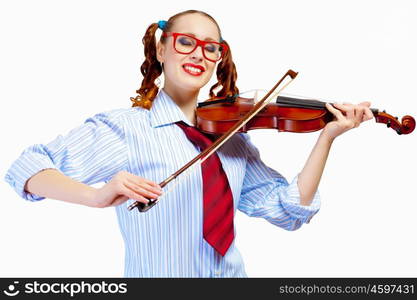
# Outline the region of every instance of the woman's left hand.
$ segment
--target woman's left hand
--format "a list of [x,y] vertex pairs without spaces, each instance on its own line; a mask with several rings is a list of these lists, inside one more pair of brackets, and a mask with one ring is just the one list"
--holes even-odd
[[326,135],[330,140],[334,140],[338,136],[351,129],[359,126],[363,122],[369,120],[373,118],[373,114],[369,108],[371,104],[370,102],[363,102],[358,104],[344,103],[343,104],[337,103],[332,105],[326,102],[326,108],[335,116],[335,120],[327,123],[323,130],[322,134]]

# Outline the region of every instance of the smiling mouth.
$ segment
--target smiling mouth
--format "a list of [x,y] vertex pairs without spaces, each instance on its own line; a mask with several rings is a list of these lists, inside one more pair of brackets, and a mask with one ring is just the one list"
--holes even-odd
[[205,71],[203,67],[201,66],[194,65],[188,64],[186,64],[182,66],[185,72],[191,75],[195,76],[199,76]]

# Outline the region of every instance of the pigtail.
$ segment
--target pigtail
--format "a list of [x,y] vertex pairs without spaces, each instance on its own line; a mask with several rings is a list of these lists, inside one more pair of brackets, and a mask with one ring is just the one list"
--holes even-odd
[[155,81],[162,73],[162,67],[160,63],[157,59],[156,51],[156,42],[155,33],[158,28],[158,23],[154,23],[148,27],[142,41],[144,48],[145,60],[141,66],[140,70],[143,76],[141,87],[135,92],[139,94],[135,97],[129,97],[132,102],[132,107],[139,106],[148,109],[151,107],[152,103],[158,92],[159,88],[155,83]]
[[[216,84],[211,87],[209,96],[211,98],[216,97],[220,97],[233,96],[239,94],[239,90],[236,85],[237,75],[236,67],[233,61],[231,52],[230,47],[225,40],[221,41],[226,44],[229,48],[220,62],[217,67],[216,73],[218,81]],[[221,90],[215,94],[214,89],[221,87]]]

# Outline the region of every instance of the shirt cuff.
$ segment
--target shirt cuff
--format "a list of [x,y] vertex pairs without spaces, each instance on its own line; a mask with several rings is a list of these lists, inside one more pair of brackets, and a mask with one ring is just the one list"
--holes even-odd
[[282,190],[281,193],[284,193],[284,195],[280,195],[281,203],[284,209],[293,217],[297,219],[303,223],[309,223],[312,217],[319,211],[321,204],[320,196],[318,190],[316,192],[310,205],[309,206],[301,205],[300,202],[300,194],[298,186],[298,174],[288,186],[287,188]]
[[45,169],[57,169],[50,159],[40,154],[28,151],[29,149],[24,151],[21,155],[11,166],[7,172],[4,178],[7,183],[14,189],[19,196],[26,200],[33,201],[38,201],[46,198],[33,194],[29,193],[24,190],[24,187],[28,179],[37,173]]

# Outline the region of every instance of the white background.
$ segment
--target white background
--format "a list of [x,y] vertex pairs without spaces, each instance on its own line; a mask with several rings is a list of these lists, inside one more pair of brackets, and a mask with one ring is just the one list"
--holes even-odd
[[[231,46],[239,74],[238,85],[241,91],[253,89],[269,89],[290,68],[300,73],[285,92],[335,101],[361,102],[369,99],[374,107],[400,117],[407,114],[417,117],[416,76],[417,62],[416,23],[416,1],[256,1],[250,2],[218,1],[163,1],[0,1],[0,54],[1,140],[0,181],[0,277],[40,276],[61,277],[123,277],[124,247],[113,208],[96,209],[50,200],[34,203],[21,200],[3,180],[6,170],[25,148],[36,143],[45,143],[83,123],[85,119],[101,111],[130,106],[129,96],[134,96],[141,80],[139,69],[143,59],[142,37],[148,25],[187,9],[201,9],[215,17],[222,29],[223,36]],[[340,277],[417,276],[415,233],[417,201],[415,180],[417,132],[407,136],[399,136],[392,130],[372,120],[339,137],[333,145],[319,189],[322,197],[322,209],[309,224],[294,232],[287,232],[261,219],[250,218],[239,212],[236,217],[237,234],[236,243],[242,254],[249,277]],[[249,132],[266,163],[291,180],[302,168],[318,136],[318,132],[307,134],[278,133],[274,129]],[[204,100],[208,94],[206,88],[199,97]]]

